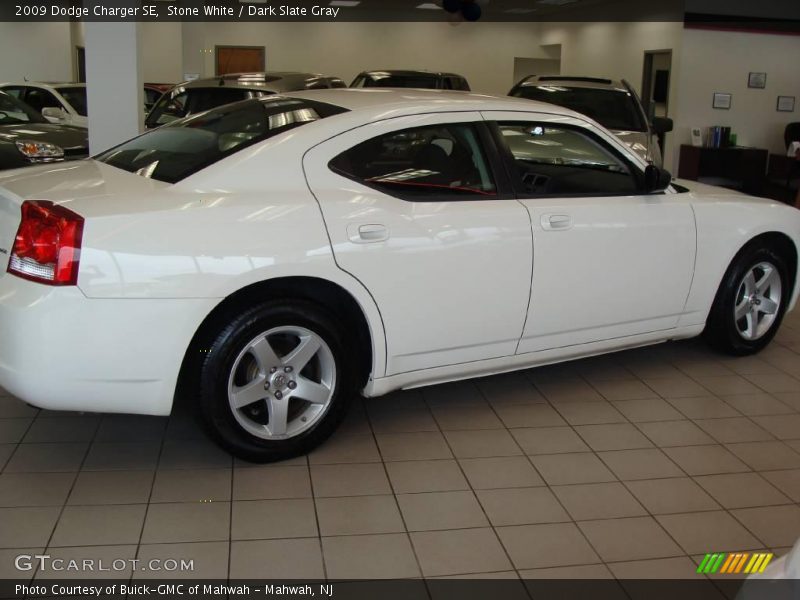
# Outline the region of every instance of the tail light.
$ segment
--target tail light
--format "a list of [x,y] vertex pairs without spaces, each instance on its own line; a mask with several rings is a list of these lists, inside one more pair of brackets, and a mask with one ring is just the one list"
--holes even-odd
[[21,207],[22,219],[12,249],[7,271],[22,278],[42,283],[60,286],[77,284],[80,253],[84,222],[83,217],[66,208],[49,201],[24,201]]

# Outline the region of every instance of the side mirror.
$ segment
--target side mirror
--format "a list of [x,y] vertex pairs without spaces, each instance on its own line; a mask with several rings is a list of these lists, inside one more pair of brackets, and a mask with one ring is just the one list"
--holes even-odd
[[664,134],[673,131],[673,120],[669,118],[663,117],[653,117],[652,122],[652,128],[656,134]]
[[62,121],[66,119],[67,115],[64,109],[55,107],[44,107],[41,112],[42,116],[48,119],[53,119],[57,121]]
[[644,185],[646,193],[659,193],[665,191],[669,186],[672,180],[672,176],[669,171],[655,166],[656,165],[648,165],[645,170],[644,175]]

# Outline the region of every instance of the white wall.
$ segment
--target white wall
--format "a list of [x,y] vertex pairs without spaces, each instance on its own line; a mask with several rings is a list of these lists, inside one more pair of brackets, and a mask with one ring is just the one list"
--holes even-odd
[[176,83],[181,81],[183,77],[183,48],[182,27],[180,22],[166,22],[160,23],[144,22],[140,24],[141,46],[141,64],[144,81],[154,83]]
[[32,22],[26,23],[0,22],[0,81],[11,81],[22,80],[26,77],[33,81],[72,81],[72,55],[69,23]]
[[[681,73],[676,81],[681,92],[678,105],[675,138],[678,143],[690,143],[690,127],[730,126],[737,135],[739,144],[765,148],[777,153],[784,153],[783,131],[787,123],[800,120],[800,102],[793,113],[776,112],[777,95],[795,96],[800,101],[800,37],[794,36],[686,29],[683,36]],[[732,106],[730,110],[716,110],[712,108],[713,92],[732,93]],[[748,72],[767,72],[766,89],[749,89],[747,85]]]

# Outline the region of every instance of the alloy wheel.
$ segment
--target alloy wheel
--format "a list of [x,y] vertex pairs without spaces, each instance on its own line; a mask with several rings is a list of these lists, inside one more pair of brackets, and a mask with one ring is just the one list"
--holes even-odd
[[233,363],[228,382],[228,397],[231,411],[239,425],[256,437],[267,440],[281,440],[294,437],[308,430],[323,418],[331,404],[336,384],[336,366],[334,356],[327,343],[316,333],[300,326],[280,326],[263,333],[247,344]]
[[776,266],[769,262],[763,261],[750,268],[739,284],[734,305],[734,316],[737,331],[742,338],[748,341],[756,341],[768,333],[775,322],[780,311],[782,296],[782,284],[780,274]]

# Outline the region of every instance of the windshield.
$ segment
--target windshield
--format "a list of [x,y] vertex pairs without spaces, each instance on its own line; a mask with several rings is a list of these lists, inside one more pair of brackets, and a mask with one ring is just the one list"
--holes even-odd
[[34,110],[15,98],[3,92],[0,92],[0,125],[27,123],[42,123],[46,120],[38,114]]
[[407,75],[384,73],[373,73],[368,75],[360,75],[355,81],[351,87],[382,87],[405,88],[416,88],[437,89],[437,77],[433,75],[417,74],[411,74]]
[[191,116],[160,127],[97,156],[96,160],[139,175],[169,183],[175,183],[204,168],[247,147],[294,128],[336,114],[347,112],[343,108],[319,102],[291,98],[275,97],[267,100],[247,100]]
[[56,89],[80,116],[86,116],[88,114],[87,110],[86,87],[60,87]]
[[608,129],[630,131],[645,132],[646,128],[634,97],[627,90],[617,89],[605,89],[578,87],[571,87],[555,84],[549,85],[541,84],[539,85],[522,85],[511,92],[513,96],[550,103],[571,109],[590,117]]

